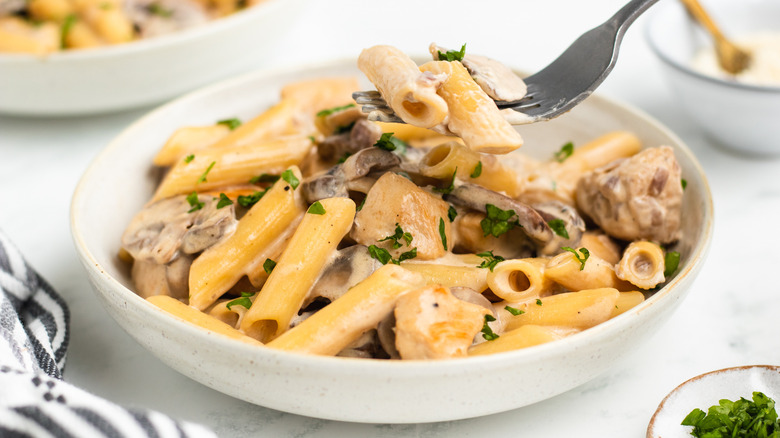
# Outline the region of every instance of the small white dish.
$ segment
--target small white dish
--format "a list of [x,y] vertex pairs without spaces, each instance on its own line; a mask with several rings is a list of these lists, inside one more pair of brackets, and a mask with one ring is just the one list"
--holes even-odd
[[652,418],[647,429],[647,438],[690,438],[692,427],[680,425],[686,416],[697,407],[705,412],[712,406],[718,404],[720,399],[737,400],[741,397],[751,400],[753,391],[761,392],[780,403],[780,366],[760,365],[730,368],[714,371],[697,376],[681,384],[662,400]]
[[195,27],[170,34],[129,43],[90,49],[63,51],[44,55],[0,53],[0,113],[40,116],[80,115],[127,109],[160,102],[227,76],[257,67],[264,53],[272,49],[278,36],[287,30],[306,0],[267,0],[260,4],[226,17]]
[[[555,342],[491,356],[435,361],[390,361],[301,355],[247,344],[198,328],[165,312],[133,293],[128,267],[117,258],[122,231],[154,191],[155,179],[150,173],[152,157],[169,136],[179,126],[206,124],[230,117],[247,119],[276,103],[283,84],[310,78],[345,75],[361,76],[354,59],[291,70],[258,72],[220,83],[171,102],[145,116],[121,133],[94,161],[81,179],[72,200],[71,225],[76,249],[98,297],[108,312],[131,336],[172,368],[214,389],[249,402],[292,413],[333,420],[382,423],[415,423],[462,419],[506,411],[547,399],[591,380],[608,369],[615,361],[652,335],[667,320],[689,290],[703,263],[712,235],[713,208],[709,187],[702,169],[688,148],[673,134],[646,115],[628,106],[594,95],[568,113],[552,121],[521,127],[525,143],[522,152],[548,160],[564,143],[582,144],[613,129],[631,130],[649,146],[669,145],[673,148],[687,183],[683,209],[683,238],[675,248],[683,257],[677,274],[648,300],[623,314],[589,330]],[[371,86],[363,80],[363,90]]]
[[[751,85],[707,75],[694,70],[691,65],[698,50],[713,46],[712,39],[692,21],[680,2],[663,2],[651,10],[646,33],[647,42],[660,60],[663,72],[667,78],[675,97],[691,118],[716,143],[740,152],[756,155],[780,155],[780,124],[777,119],[780,112],[780,86],[763,86]],[[737,2],[728,0],[702,0],[702,4],[711,14],[727,35],[734,37],[765,31],[780,33],[780,2],[772,0],[745,0]]]

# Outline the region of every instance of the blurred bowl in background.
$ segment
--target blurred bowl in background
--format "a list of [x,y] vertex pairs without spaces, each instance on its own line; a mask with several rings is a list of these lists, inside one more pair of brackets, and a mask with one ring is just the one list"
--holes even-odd
[[[713,45],[712,39],[690,18],[681,3],[672,1],[660,4],[652,11],[646,30],[646,36],[650,46],[659,59],[676,98],[690,116],[715,142],[734,150],[756,155],[780,155],[780,124],[777,119],[780,114],[780,83],[775,86],[754,85],[703,73],[693,68],[692,64],[695,56],[702,50]],[[702,0],[703,5],[728,37],[734,39],[764,31],[780,34],[780,2],[769,0],[746,0],[737,2],[726,0]]]
[[264,54],[271,52],[278,39],[290,26],[306,0],[267,0],[258,5],[200,26],[189,28],[170,34],[124,44],[88,49],[63,51],[45,55],[0,53],[0,113],[47,116],[87,114],[128,109],[161,102],[195,88],[236,73],[258,67]]

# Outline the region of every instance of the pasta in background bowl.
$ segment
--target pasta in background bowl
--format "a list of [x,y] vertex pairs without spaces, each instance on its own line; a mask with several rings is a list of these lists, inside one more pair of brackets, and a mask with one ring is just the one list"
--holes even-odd
[[325,76],[358,75],[353,60],[292,71],[257,73],[217,85],[178,100],[155,111],[126,130],[93,162],[75,192],[72,209],[72,227],[77,249],[103,305],[127,332],[166,363],[188,376],[215,389],[250,402],[293,413],[337,420],[369,422],[419,422],[452,420],[500,412],[546,399],[592,379],[657,328],[685,295],[701,265],[710,240],[712,225],[712,205],[706,179],[691,153],[673,134],[637,111],[596,96],[555,121],[523,127],[524,153],[546,160],[566,142],[581,144],[612,130],[631,130],[647,145],[671,145],[687,182],[682,215],[683,236],[677,246],[682,262],[677,274],[647,301],[621,315],[581,333],[551,343],[494,355],[442,361],[386,361],[301,355],[252,345],[197,328],[164,312],[135,294],[127,267],[117,258],[117,237],[153,192],[156,182],[148,173],[151,159],[177,126],[210,124],[227,117],[251,118],[277,101],[278,90],[291,81]]
[[136,40],[127,43],[41,54],[0,52],[0,113],[44,116],[89,114],[133,108],[163,101],[214,81],[256,66],[263,53],[272,49],[274,37],[285,32],[306,0],[266,0],[261,3],[221,18],[154,37]]

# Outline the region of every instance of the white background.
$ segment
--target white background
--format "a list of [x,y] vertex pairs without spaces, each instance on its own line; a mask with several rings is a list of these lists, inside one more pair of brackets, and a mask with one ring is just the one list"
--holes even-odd
[[[48,281],[64,296],[72,311],[71,340],[65,380],[123,405],[150,408],[212,427],[220,436],[307,437],[422,436],[643,437],[651,416],[662,398],[677,385],[700,373],[731,366],[780,363],[778,328],[780,287],[775,279],[780,263],[780,239],[776,233],[780,208],[780,160],[740,156],[713,145],[682,112],[659,72],[659,65],[644,41],[644,16],[627,32],[616,69],[598,91],[641,108],[674,130],[694,151],[708,175],[715,201],[715,233],[709,256],[692,291],[663,329],[600,377],[569,392],[537,404],[501,414],[469,420],[419,425],[375,425],[340,423],[290,415],[238,401],[192,381],[172,371],[130,339],[99,306],[76,257],[69,231],[69,201],[78,179],[93,157],[121,130],[149,109],[89,117],[36,119],[0,116],[0,226]],[[363,47],[381,43],[394,45],[409,53],[423,54],[431,41],[454,48],[467,41],[469,52],[485,54],[527,71],[535,71],[550,62],[580,34],[607,19],[624,3],[620,0],[592,0],[374,1],[312,1],[286,35],[273,35],[278,42],[273,53],[250,53],[264,69],[356,56]]]

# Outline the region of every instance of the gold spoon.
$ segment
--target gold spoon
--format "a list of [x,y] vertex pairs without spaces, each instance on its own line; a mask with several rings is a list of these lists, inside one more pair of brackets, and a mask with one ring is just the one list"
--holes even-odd
[[715,47],[718,61],[721,67],[727,72],[733,75],[737,74],[746,68],[751,63],[751,54],[747,51],[737,46],[727,39],[709,15],[703,8],[698,0],[680,0],[689,12],[704,28],[710,32],[715,41]]

